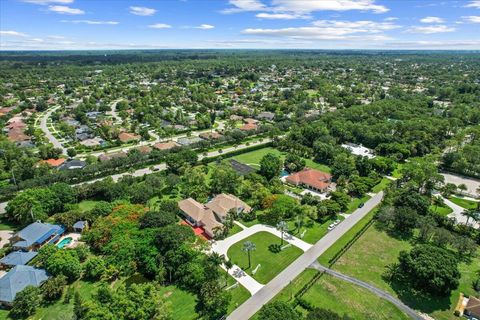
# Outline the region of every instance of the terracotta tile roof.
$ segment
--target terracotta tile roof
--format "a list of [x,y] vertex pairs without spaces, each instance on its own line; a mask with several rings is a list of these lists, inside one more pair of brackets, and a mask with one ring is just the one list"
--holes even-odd
[[9,130],[8,135],[8,139],[13,142],[17,142],[28,141],[32,139],[27,135],[24,133],[23,129],[19,128],[15,129]]
[[138,151],[143,154],[147,154],[151,152],[152,150],[152,148],[148,146],[141,146],[137,148]]
[[195,220],[199,222],[201,221],[205,214],[206,209],[205,206],[198,202],[192,198],[188,198],[180,201],[178,203],[179,208],[185,213]]
[[241,127],[240,126],[240,130],[245,131],[250,131],[255,130],[259,127],[254,123],[248,123],[246,124]]
[[207,132],[199,134],[199,137],[207,140],[211,140],[218,139],[222,137],[222,135],[217,132]]
[[465,313],[472,316],[479,317],[480,317],[480,299],[472,296],[469,299],[467,304],[465,308]]
[[166,150],[171,149],[175,147],[179,147],[180,145],[173,141],[167,141],[169,142],[164,142],[156,143],[153,147],[160,150]]
[[226,217],[229,211],[233,209],[240,211],[251,212],[251,207],[241,200],[233,195],[223,193],[218,195],[205,205],[209,208],[222,219]]
[[61,158],[57,159],[49,159],[40,161],[41,163],[45,163],[53,167],[57,167],[63,164],[66,160],[67,159]]
[[330,185],[332,176],[330,174],[317,170],[309,168],[306,168],[301,171],[290,175],[286,178],[287,182],[296,185],[306,185],[314,188],[320,190],[326,189]]
[[132,133],[123,132],[119,134],[118,139],[122,142],[128,142],[138,140],[140,139],[140,136]]

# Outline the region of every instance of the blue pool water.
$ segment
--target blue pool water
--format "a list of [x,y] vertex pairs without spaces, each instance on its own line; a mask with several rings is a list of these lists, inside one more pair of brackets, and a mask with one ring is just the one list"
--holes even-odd
[[61,249],[63,248],[72,242],[73,239],[70,237],[69,237],[62,239],[57,245],[57,247]]
[[280,175],[281,178],[289,175],[289,173],[284,169],[283,169]]

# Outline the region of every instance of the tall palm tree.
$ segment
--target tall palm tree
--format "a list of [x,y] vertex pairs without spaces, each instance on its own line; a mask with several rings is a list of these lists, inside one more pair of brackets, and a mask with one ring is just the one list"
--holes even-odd
[[480,212],[479,212],[475,209],[465,209],[461,214],[467,217],[466,225],[467,224],[468,226],[470,219],[472,219],[477,222],[478,221],[480,220]]
[[280,231],[281,233],[281,245],[283,245],[283,237],[285,232],[288,231],[288,225],[285,221],[281,221],[276,225],[276,229]]
[[247,252],[248,258],[248,268],[252,267],[251,266],[251,252],[256,250],[256,246],[253,242],[249,241],[247,241],[243,243],[243,245],[242,250],[246,252]]
[[432,202],[435,208],[435,212],[436,210],[437,212],[438,206],[444,206],[445,203],[444,202],[442,198],[438,196],[439,197],[434,196],[432,199]]

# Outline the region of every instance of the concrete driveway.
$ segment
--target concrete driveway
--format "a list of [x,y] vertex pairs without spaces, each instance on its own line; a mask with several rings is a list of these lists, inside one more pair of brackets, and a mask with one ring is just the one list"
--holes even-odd
[[445,183],[452,183],[456,185],[465,184],[467,187],[467,191],[468,195],[475,197],[479,197],[480,196],[477,191],[477,190],[480,186],[480,180],[479,180],[472,178],[462,176],[449,173],[442,173],[442,175],[445,179]]

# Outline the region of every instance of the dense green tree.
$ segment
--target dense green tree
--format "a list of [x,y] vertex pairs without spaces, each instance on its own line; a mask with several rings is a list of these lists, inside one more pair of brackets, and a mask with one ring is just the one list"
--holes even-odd
[[29,316],[34,314],[36,310],[41,304],[41,289],[37,287],[31,286],[27,286],[21,291],[17,293],[14,300],[12,304],[12,308],[10,311],[9,315],[14,318],[26,318]]
[[69,282],[72,282],[80,277],[82,271],[82,267],[79,259],[76,253],[72,250],[59,250],[49,257],[46,262],[46,269],[51,275],[58,276],[62,275],[67,278]]
[[270,180],[274,178],[279,176],[281,172],[283,164],[280,158],[272,153],[268,153],[261,159],[260,164],[260,168],[259,173],[263,176],[268,180]]
[[297,320],[301,320],[302,318],[301,314],[296,311],[291,305],[285,302],[281,301],[276,301],[267,304],[263,306],[259,313],[258,319],[263,320],[275,320],[282,319]]

